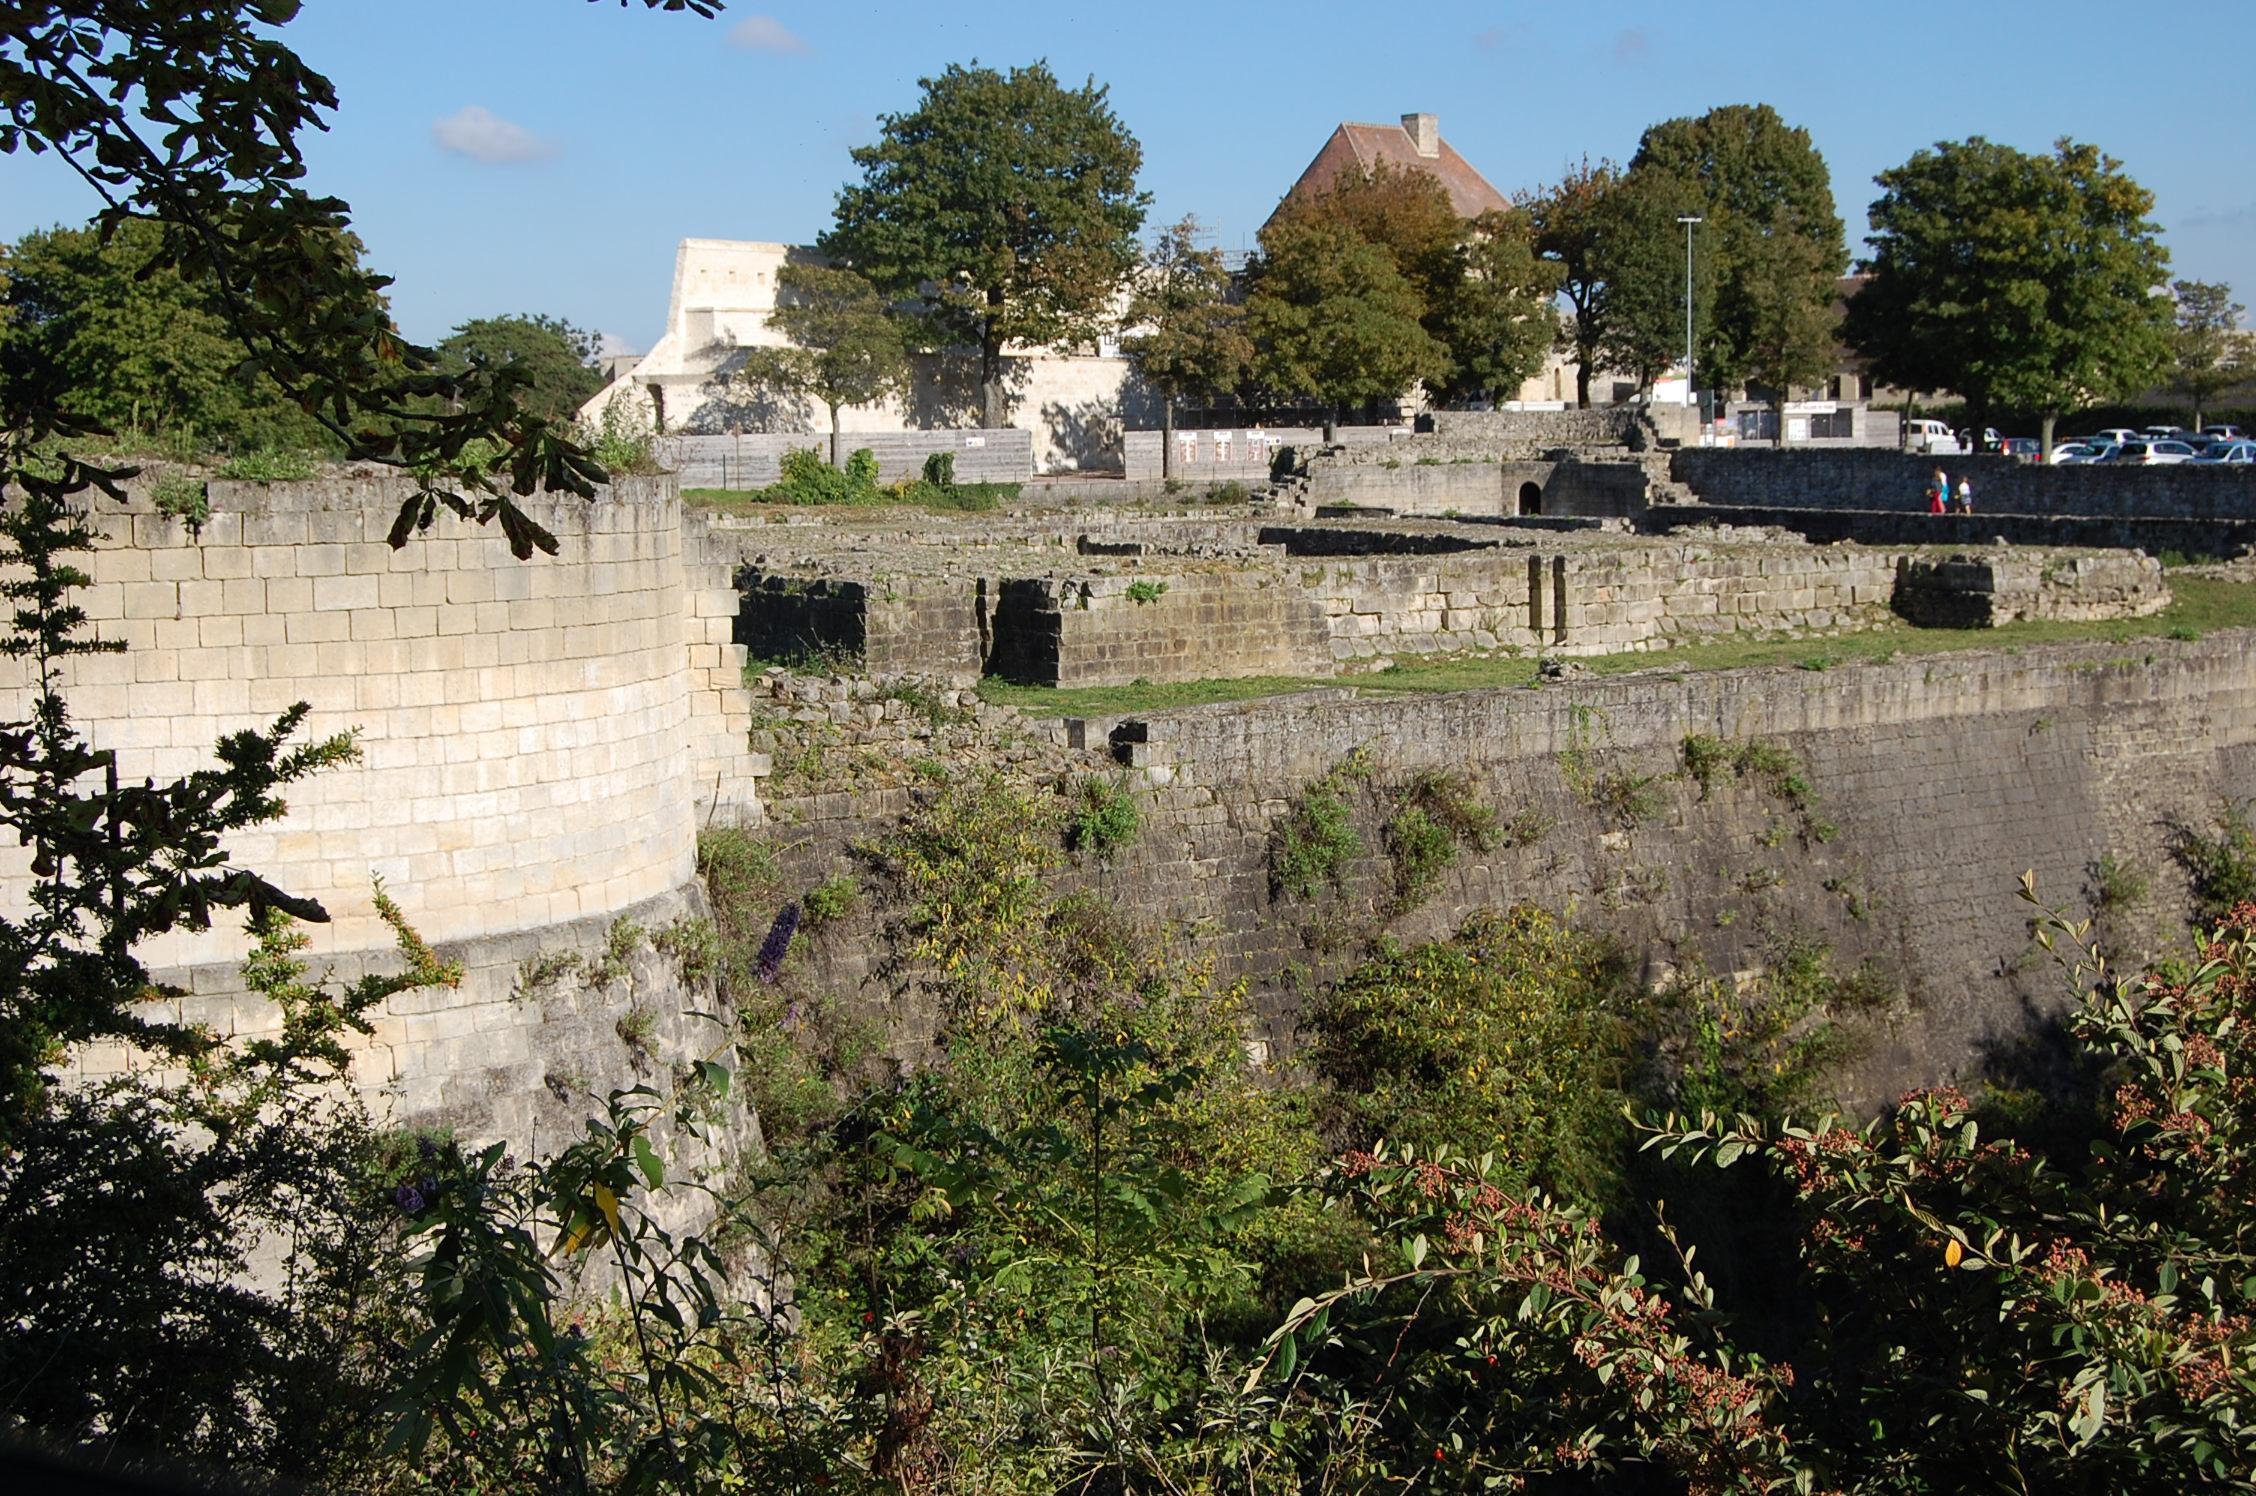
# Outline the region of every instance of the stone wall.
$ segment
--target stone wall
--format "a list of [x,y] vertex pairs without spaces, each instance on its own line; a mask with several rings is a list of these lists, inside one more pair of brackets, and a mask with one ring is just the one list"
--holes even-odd
[[1993,456],[1934,457],[1885,449],[1775,450],[1686,448],[1673,454],[1672,475],[1707,503],[1750,507],[1925,511],[1924,486],[1936,466],[1946,469],[1954,483],[1962,476],[1971,480],[1976,514],[2076,515],[2130,519],[2256,520],[2256,468],[2196,465],[2119,467],[2110,465],[2050,467]]
[[1704,528],[1758,528],[1794,534],[1817,544],[1848,543],[1877,546],[1980,545],[1997,541],[2036,547],[2140,549],[2154,555],[2230,558],[2256,545],[2256,520],[2228,520],[1979,513],[1972,515],[1935,515],[1922,511],[1759,507],[1699,504],[1653,504],[1638,513],[1637,528],[1652,534],[1674,534]]
[[2080,620],[2148,616],[2167,607],[2171,597],[2159,562],[2142,554],[2038,555],[2012,551],[1956,554],[1937,558],[1904,557],[1899,563],[1892,607],[1912,623],[1926,627],[1991,627],[2023,620]]
[[[117,750],[123,776],[174,776],[209,764],[217,738],[307,701],[306,738],[357,730],[362,759],[291,790],[286,820],[236,837],[232,851],[291,892],[322,899],[334,921],[314,932],[320,952],[363,950],[388,943],[370,903],[370,877],[386,878],[427,937],[442,941],[542,927],[624,908],[679,888],[691,877],[694,830],[686,739],[691,729],[680,513],[670,480],[625,480],[596,499],[533,500],[526,506],[561,542],[557,558],[514,562],[499,531],[447,518],[397,551],[385,542],[406,486],[383,478],[271,486],[213,481],[201,538],[145,501],[92,503],[100,547],[85,565],[94,582],[77,595],[97,635],[126,644],[125,653],[71,659],[63,672],[74,715],[94,746]],[[239,931],[171,936],[145,955],[165,966],[231,959],[244,947]],[[0,895],[19,908],[24,890],[18,863]]]

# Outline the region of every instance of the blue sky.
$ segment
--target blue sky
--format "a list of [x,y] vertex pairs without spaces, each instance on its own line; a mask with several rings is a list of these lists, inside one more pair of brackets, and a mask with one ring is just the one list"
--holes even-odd
[[[1558,0],[1394,5],[1303,3],[842,3],[736,0],[716,22],[571,0],[309,0],[286,35],[338,88],[343,107],[309,152],[313,186],[348,199],[375,266],[396,277],[394,309],[410,336],[432,339],[467,317],[525,310],[560,315],[642,350],[661,330],[675,242],[686,235],[806,241],[825,226],[852,147],[874,139],[878,115],[914,106],[917,79],[953,61],[1048,62],[1069,83],[1094,74],[1143,146],[1155,224],[1195,212],[1232,248],[1251,234],[1338,121],[1432,111],[1449,141],[1505,192],[1542,183],[1583,154],[1627,158],[1647,123],[1725,103],[1765,101],[1814,133],[1854,240],[1877,172],[1934,140],[1979,134],[2034,150],[2065,133],[2100,144],[2154,192],[2177,275],[2229,282],[2256,303],[2256,108],[2248,103],[2251,0],[2123,6],[2074,0],[1901,0],[1875,8],[1834,3],[1560,4]],[[0,157],[0,239],[92,213],[86,191],[48,160]]]

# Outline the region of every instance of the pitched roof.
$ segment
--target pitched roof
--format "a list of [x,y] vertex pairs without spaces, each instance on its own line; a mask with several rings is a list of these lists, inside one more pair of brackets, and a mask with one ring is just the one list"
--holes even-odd
[[1406,121],[1421,121],[1431,134],[1434,153],[1421,155],[1416,139],[1405,125],[1342,122],[1286,195],[1286,199],[1323,193],[1348,171],[1369,172],[1382,162],[1392,169],[1421,171],[1440,181],[1457,213],[1466,219],[1509,207],[1508,201],[1442,138],[1431,116],[1406,116]]

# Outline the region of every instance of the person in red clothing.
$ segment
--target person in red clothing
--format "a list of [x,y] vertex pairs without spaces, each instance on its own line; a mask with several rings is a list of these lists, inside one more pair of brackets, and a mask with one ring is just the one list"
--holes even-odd
[[1947,512],[1950,494],[1949,482],[1946,473],[1938,466],[1933,472],[1927,487],[1930,513],[1939,515]]

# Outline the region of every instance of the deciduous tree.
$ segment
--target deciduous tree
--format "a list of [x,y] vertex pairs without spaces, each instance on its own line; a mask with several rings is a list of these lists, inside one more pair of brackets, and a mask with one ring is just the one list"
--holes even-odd
[[1452,366],[1435,390],[1444,399],[1459,400],[1483,396],[1498,400],[1514,399],[1521,384],[1540,371],[1559,337],[1560,324],[1555,302],[1561,279],[1561,267],[1536,257],[1530,220],[1524,211],[1517,209],[1482,214],[1453,253],[1456,274],[1428,323],[1449,349]]
[[[1663,172],[1633,172],[1614,185],[1592,217],[1594,238],[1587,261],[1598,285],[1593,310],[1599,329],[1594,348],[1600,366],[1631,373],[1645,392],[1682,359],[1685,349],[1685,229],[1679,218],[1701,211],[1704,205],[1693,185]],[[1707,251],[1703,224],[1699,252],[1691,260],[1694,325],[1704,327],[1711,323],[1718,279],[1718,257]]]
[[1162,471],[1172,477],[1174,412],[1177,401],[1201,393],[1230,393],[1242,380],[1255,352],[1245,329],[1245,307],[1231,299],[1232,279],[1218,250],[1199,248],[1197,219],[1188,217],[1163,231],[1147,257],[1125,319],[1134,331],[1122,340],[1122,351],[1132,360],[1140,376],[1160,394],[1162,410]]
[[778,275],[779,299],[769,323],[796,346],[752,349],[737,379],[820,401],[830,414],[831,464],[839,462],[841,409],[874,403],[906,389],[910,372],[908,354],[899,324],[870,282],[851,270],[807,264],[787,264]]
[[1530,217],[1536,253],[1560,269],[1560,290],[1571,308],[1571,323],[1564,328],[1565,345],[1573,348],[1577,366],[1577,404],[1589,408],[1591,378],[1602,357],[1608,331],[1602,296],[1609,282],[1601,249],[1612,199],[1623,179],[1619,166],[1602,158],[1594,167],[1586,157],[1554,186],[1519,195],[1518,202]]
[[538,314],[473,319],[460,325],[437,345],[439,371],[459,375],[478,365],[518,368],[527,378],[521,402],[527,410],[549,422],[572,422],[581,406],[601,388],[604,381],[592,364],[600,348],[597,336],[560,319]]
[[[1732,105],[1655,125],[1645,132],[1629,171],[1670,177],[1694,194],[1706,223],[1702,242],[1715,263],[1715,300],[1698,339],[1698,373],[1715,389],[1759,379],[1755,348],[1787,331],[1809,340],[1790,363],[1802,368],[1830,353],[1829,337],[1820,332],[1824,313],[1835,301],[1837,279],[1849,264],[1842,224],[1834,206],[1827,167],[1806,129],[1788,126],[1769,105]],[[1787,306],[1781,296],[1804,304]]]
[[986,425],[1004,425],[1004,349],[1092,340],[1112,323],[1118,294],[1138,262],[1137,236],[1150,198],[1135,186],[1142,149],[1110,107],[1107,89],[1093,80],[1066,90],[1044,62],[1009,71],[955,65],[921,83],[923,95],[915,110],[882,118],[878,143],[852,151],[863,178],[841,189],[824,250],[890,296],[924,298],[925,315],[942,337],[977,348]]
[[2096,400],[2124,397],[2160,376],[2168,358],[2170,303],[2155,293],[2165,280],[2168,257],[2150,220],[2153,197],[2096,148],[2062,139],[2050,155],[2034,155],[1976,137],[1923,150],[1876,178],[1883,192],[1872,208],[1871,277],[1849,303],[1847,334],[1882,382],[1912,390],[1950,390],[1966,399],[1977,430],[1989,411],[2009,410],[2037,415],[2048,454],[2058,416]]
[[2236,356],[2240,319],[2246,308],[2232,302],[2229,285],[2182,280],[2173,283],[2175,314],[2172,332],[2171,383],[2192,402],[2192,426],[2200,428],[2208,401],[2246,375]]
[[1262,252],[1248,304],[1247,325],[1257,347],[1256,375],[1274,390],[1316,397],[1325,406],[1327,442],[1343,406],[1396,397],[1423,380],[1437,379],[1448,369],[1448,349],[1423,327],[1424,301],[1385,248],[1368,242],[1348,226],[1316,214],[1290,213],[1277,216],[1261,233]]

